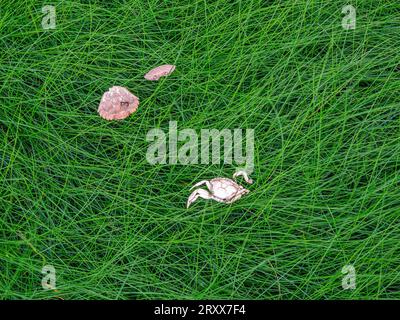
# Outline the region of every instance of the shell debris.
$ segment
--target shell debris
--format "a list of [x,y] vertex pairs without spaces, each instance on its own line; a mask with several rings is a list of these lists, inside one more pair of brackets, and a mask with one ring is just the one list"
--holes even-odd
[[158,81],[161,77],[170,75],[175,69],[176,67],[177,66],[173,65],[165,64],[167,65],[162,65],[155,68],[146,73],[144,77],[146,80],[153,81]]
[[110,120],[120,120],[124,119],[137,110],[139,103],[139,98],[134,95],[127,89],[123,87],[119,86],[114,86],[103,94],[101,101],[98,108],[98,112],[103,119]]

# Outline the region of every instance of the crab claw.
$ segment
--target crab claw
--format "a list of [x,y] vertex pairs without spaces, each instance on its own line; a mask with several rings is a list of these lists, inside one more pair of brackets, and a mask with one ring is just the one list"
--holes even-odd
[[190,205],[200,197],[204,199],[209,199],[212,197],[210,193],[207,191],[203,189],[197,189],[193,191],[189,197],[187,203],[186,208],[189,208]]
[[247,183],[252,184],[253,182],[253,180],[249,178],[247,172],[243,170],[241,170],[234,173],[233,178],[235,178],[239,176],[243,176],[244,179]]

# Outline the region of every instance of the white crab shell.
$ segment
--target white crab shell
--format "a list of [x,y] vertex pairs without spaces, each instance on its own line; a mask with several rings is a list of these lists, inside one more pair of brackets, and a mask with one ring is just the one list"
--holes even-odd
[[[206,199],[211,199],[223,203],[229,204],[234,202],[239,199],[244,195],[251,192],[231,179],[218,177],[210,180],[203,180],[195,184],[191,189],[196,188],[190,195],[187,201],[186,206],[188,208],[194,202],[199,198]],[[244,178],[248,183],[252,184],[253,180],[249,179],[247,173],[243,171],[239,171],[234,174],[234,178],[240,175],[244,177]],[[204,186],[207,188],[198,188]]]
[[246,189],[232,180],[227,178],[215,178],[211,180],[210,181],[212,188],[212,190],[210,190],[213,196],[214,196],[222,200],[229,200],[233,198],[239,193],[243,192]]

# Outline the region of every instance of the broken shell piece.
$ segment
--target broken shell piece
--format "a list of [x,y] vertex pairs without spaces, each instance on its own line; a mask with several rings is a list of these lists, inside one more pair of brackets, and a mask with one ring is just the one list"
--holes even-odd
[[170,74],[174,71],[176,67],[173,65],[161,65],[149,71],[144,77],[146,80],[155,81],[159,80],[162,76],[166,76]]
[[120,86],[114,86],[104,93],[98,108],[98,112],[103,119],[110,120],[120,120],[125,118],[137,110],[139,103],[139,98],[134,95],[125,88]]

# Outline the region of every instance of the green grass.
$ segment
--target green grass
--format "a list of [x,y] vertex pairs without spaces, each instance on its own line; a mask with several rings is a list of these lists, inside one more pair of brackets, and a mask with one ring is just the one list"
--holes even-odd
[[[2,0],[0,8],[0,298],[11,299],[215,299],[383,299],[400,297],[400,93],[400,3],[394,0],[310,1],[225,0],[164,1],[158,0],[94,1],[64,1]],[[230,177],[236,168],[232,165],[149,165],[144,157],[149,144],[145,139],[148,130],[159,127],[168,130],[169,120],[178,121],[178,129],[255,129],[255,170],[249,195],[230,205],[200,199],[187,211],[185,205],[191,185],[200,180],[221,176]],[[137,112],[124,121],[108,122],[98,116],[97,109],[102,93],[113,85],[124,85],[141,98],[141,103]],[[177,71],[160,82],[148,82],[142,77],[150,68],[165,63],[177,64]],[[57,11],[57,29],[45,31],[41,27],[41,6],[55,3]],[[57,292],[43,290],[41,268],[47,264],[54,265],[57,273]],[[342,7],[349,3],[357,7],[357,29],[345,31],[342,27]],[[341,268],[351,263],[357,271],[356,290],[343,290]]]

